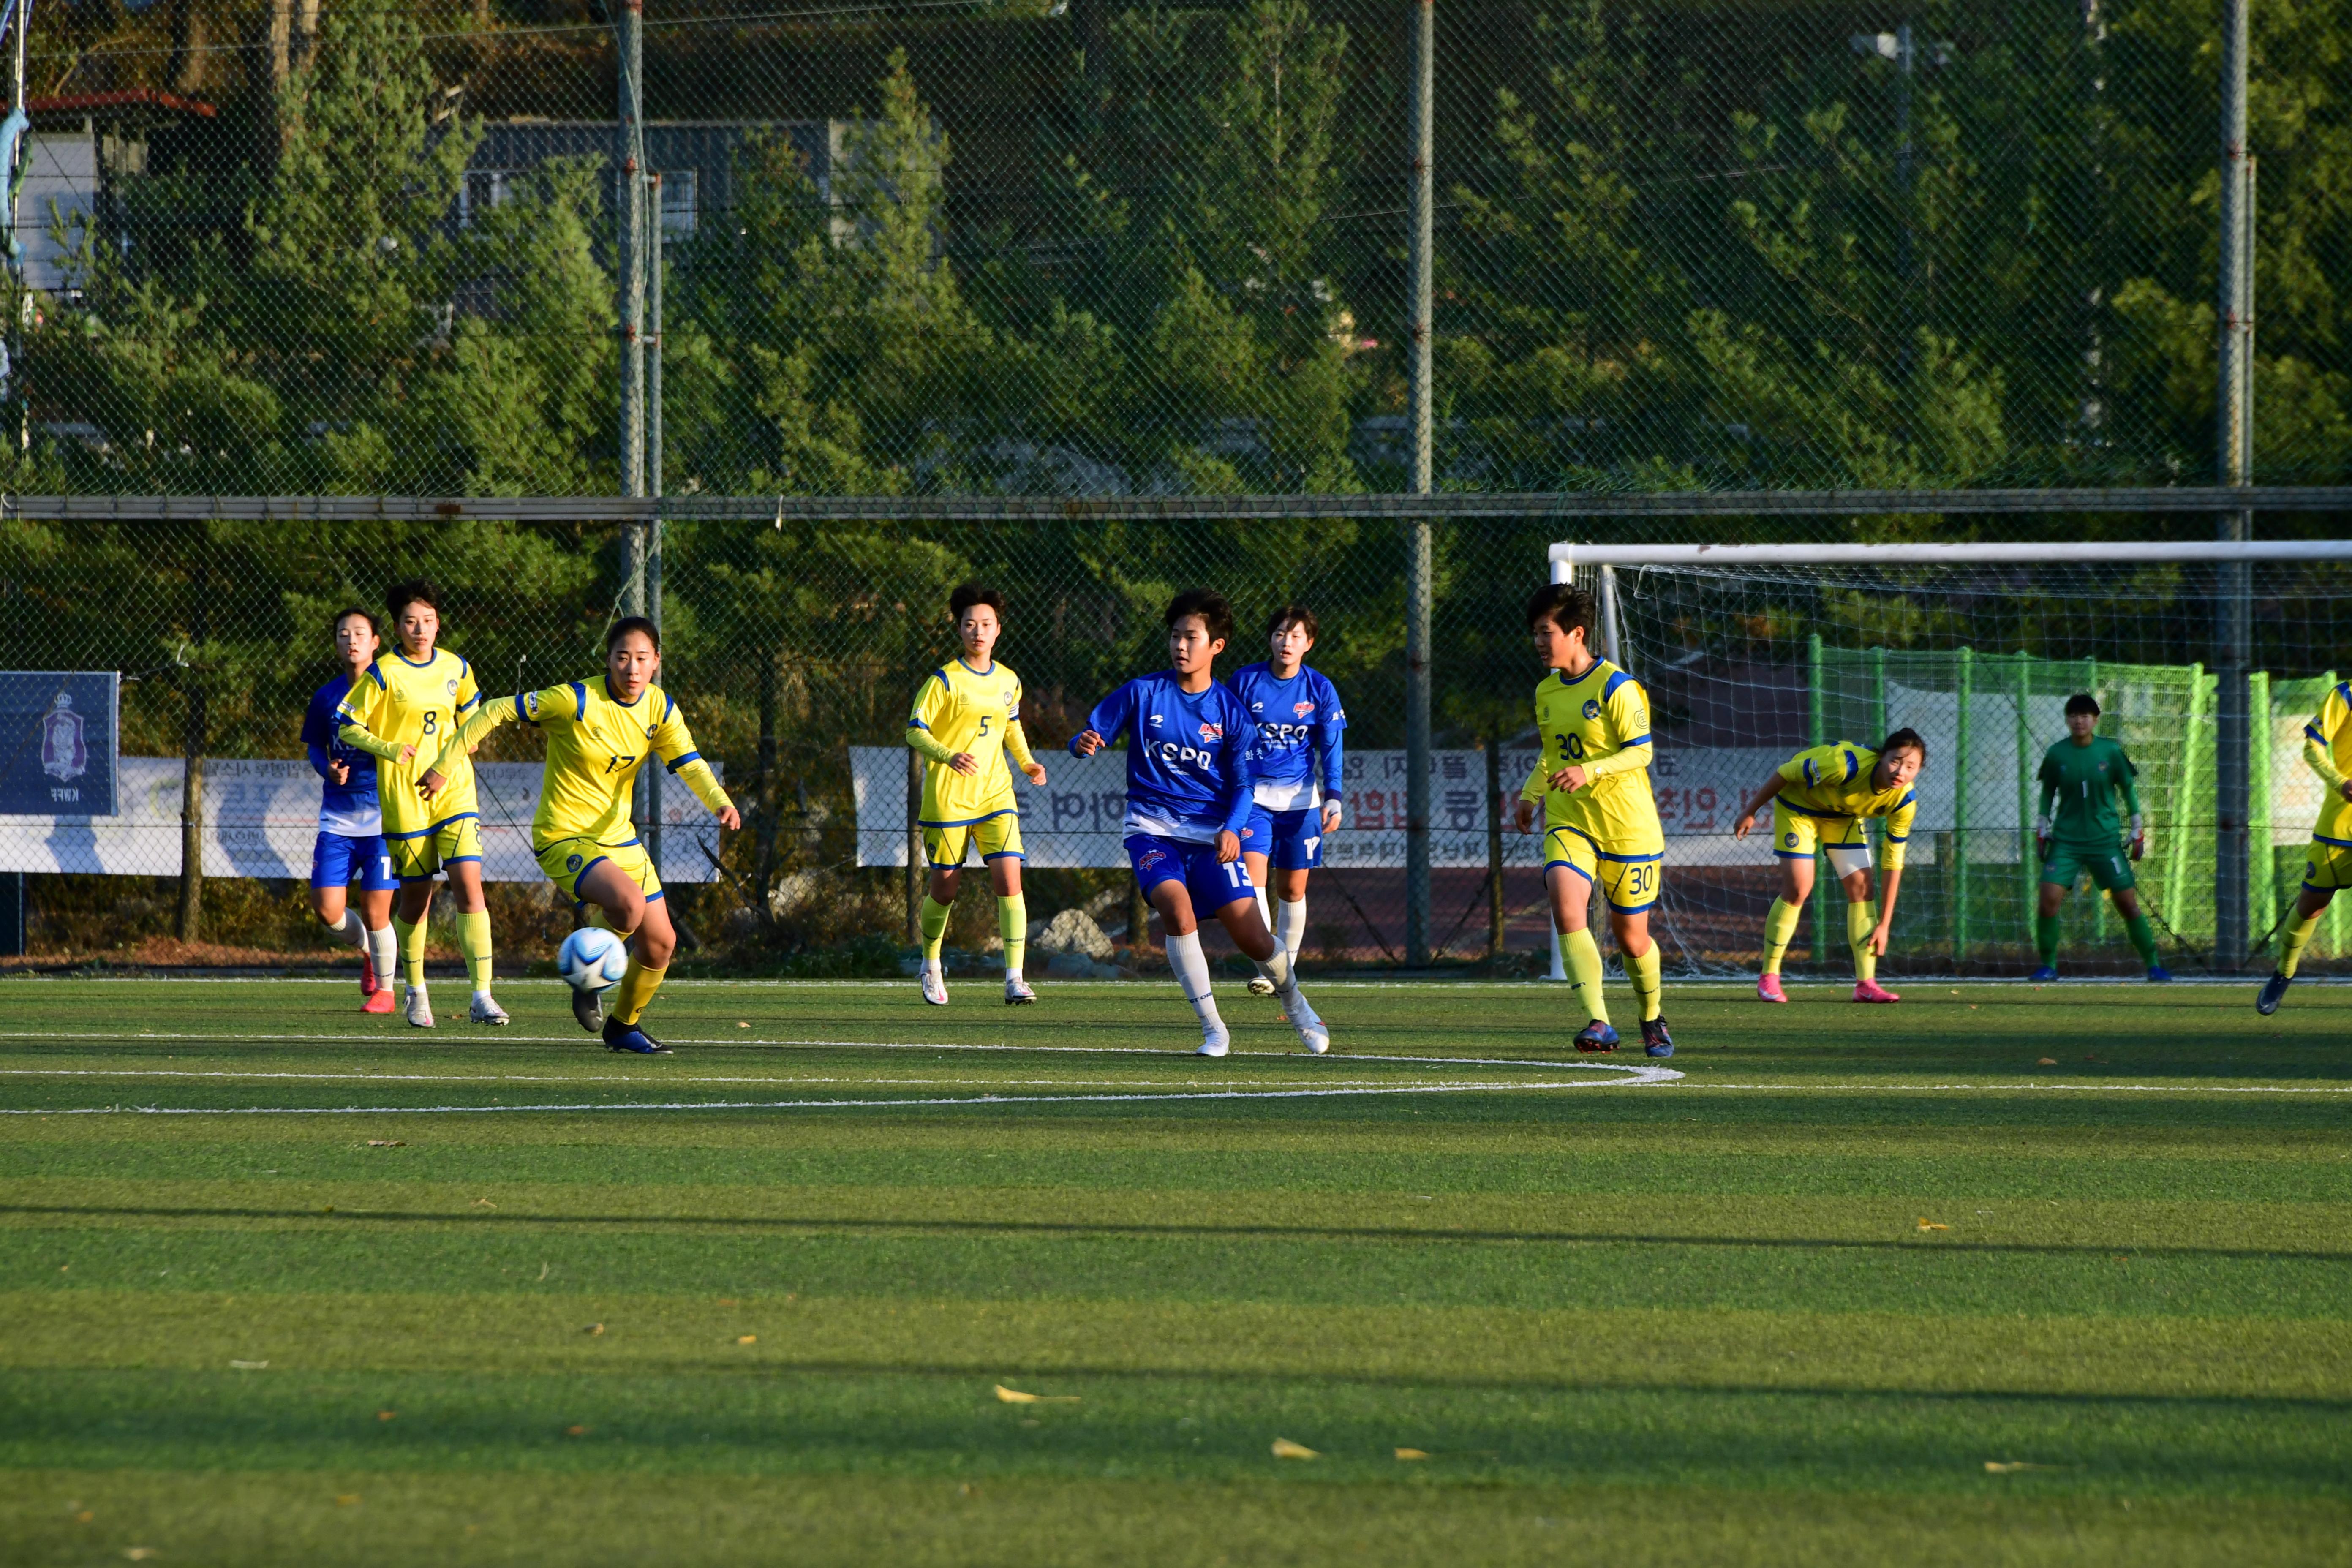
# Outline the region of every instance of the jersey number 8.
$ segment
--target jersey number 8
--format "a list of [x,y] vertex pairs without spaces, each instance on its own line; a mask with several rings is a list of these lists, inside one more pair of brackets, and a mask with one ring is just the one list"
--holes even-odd
[[437,733],[437,710],[428,709],[424,711],[422,717],[422,732],[428,736]]

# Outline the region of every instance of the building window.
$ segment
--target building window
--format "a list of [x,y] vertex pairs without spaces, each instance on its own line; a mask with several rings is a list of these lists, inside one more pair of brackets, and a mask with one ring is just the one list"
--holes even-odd
[[692,169],[661,171],[661,222],[666,234],[691,236],[698,230],[698,171]]
[[467,170],[459,192],[458,226],[461,229],[470,228],[477,212],[486,212],[504,205],[508,199],[514,170]]

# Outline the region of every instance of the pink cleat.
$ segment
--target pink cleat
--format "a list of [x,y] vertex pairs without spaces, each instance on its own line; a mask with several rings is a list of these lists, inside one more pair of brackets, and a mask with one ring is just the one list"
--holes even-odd
[[1757,993],[1759,999],[1765,1002],[1785,1004],[1788,1000],[1781,987],[1780,975],[1776,973],[1765,973],[1760,976],[1757,984]]
[[1899,995],[1880,986],[1874,981],[1862,981],[1857,983],[1853,992],[1853,1000],[1857,1003],[1895,1003],[1900,1000]]
[[372,993],[362,1005],[362,1013],[375,1015],[392,1014],[395,1007],[395,1000],[393,990],[388,986]]

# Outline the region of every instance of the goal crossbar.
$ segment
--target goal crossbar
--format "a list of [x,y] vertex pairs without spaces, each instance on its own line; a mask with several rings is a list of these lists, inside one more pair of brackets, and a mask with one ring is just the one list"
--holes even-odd
[[1734,544],[1595,544],[1563,541],[1549,547],[1554,582],[1565,582],[1577,568],[1654,567],[1722,568],[1801,565],[1905,565],[2048,564],[2183,563],[2217,564],[2352,561],[2352,540],[2260,540],[2194,542],[2084,542]]

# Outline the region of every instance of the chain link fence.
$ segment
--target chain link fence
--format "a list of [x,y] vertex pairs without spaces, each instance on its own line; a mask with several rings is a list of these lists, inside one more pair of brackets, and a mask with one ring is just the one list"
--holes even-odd
[[[1176,8],[1078,0],[798,9],[745,0],[651,0],[643,14],[642,131],[621,122],[616,16],[585,0],[98,0],[34,8],[0,484],[11,495],[531,497],[529,518],[325,523],[0,520],[0,668],[120,669],[123,755],[152,759],[152,831],[115,870],[177,877],[186,758],[216,763],[205,810],[228,809],[228,784],[299,794],[299,713],[329,668],[327,616],[416,572],[448,591],[447,639],[493,690],[583,674],[639,567],[628,530],[548,506],[625,490],[621,166],[642,145],[656,271],[646,483],[667,497],[874,497],[873,521],[689,517],[667,524],[662,557],[668,679],[752,817],[714,867],[665,852],[690,929],[709,952],[887,967],[905,930],[905,883],[859,823],[856,747],[892,746],[917,677],[948,651],[945,591],[968,576],[1004,587],[1034,734],[1049,743],[1118,679],[1156,662],[1159,605],[1195,583],[1233,596],[1246,631],[1286,598],[1313,603],[1366,766],[1359,823],[1391,816],[1385,758],[1409,743],[1407,548],[1376,518],[1220,519],[1234,496],[1375,499],[1412,486],[1412,6],[1274,0]],[[1443,493],[2161,486],[2216,482],[2218,88],[2212,8],[2181,0],[1887,5],[1557,2],[1436,9],[1430,472]],[[1695,519],[1578,526],[1529,510],[1433,527],[1429,947],[1454,957],[1542,942],[1532,868],[1491,879],[1483,822],[1486,756],[1513,757],[1530,680],[1517,611],[1557,537],[1745,539],[2201,531],[2202,521]],[[2252,477],[2269,485],[2342,485],[2352,469],[2352,395],[2339,279],[2352,275],[2344,4],[2256,14],[2251,146],[2260,159]],[[177,885],[60,872],[34,879],[35,948],[107,952],[173,926]],[[197,930],[255,949],[312,943],[282,851],[223,852]],[[1405,951],[1402,869],[1370,847],[1317,896],[1317,943],[1331,960],[1389,961]],[[1085,904],[1115,931],[1126,918],[1121,877],[1103,863],[1036,868],[1032,910]],[[910,522],[903,508],[940,496],[1078,502],[1069,519]],[[502,931],[567,924],[527,879],[499,888]],[[1187,501],[1198,514],[1104,520],[1085,503]],[[2280,679],[2333,668],[2317,647]]]

